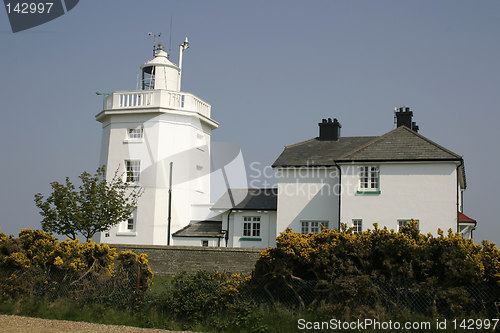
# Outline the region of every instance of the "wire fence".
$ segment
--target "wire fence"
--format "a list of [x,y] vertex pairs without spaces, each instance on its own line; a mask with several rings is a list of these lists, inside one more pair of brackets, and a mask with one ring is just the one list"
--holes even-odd
[[368,281],[343,281],[339,283],[327,281],[308,281],[283,279],[263,284],[252,285],[240,294],[243,299],[263,304],[278,305],[293,309],[314,310],[328,314],[342,313],[348,316],[371,315],[394,317],[403,314],[418,314],[431,317],[452,317],[472,315],[492,316],[498,318],[500,314],[500,286],[496,284],[477,284],[462,286],[439,286],[427,283],[420,283],[413,281],[376,280]]
[[5,299],[30,299],[41,300],[50,302],[62,299],[72,303],[81,304],[103,303],[121,306],[132,307],[143,301],[146,293],[147,287],[142,279],[141,267],[137,265],[112,272],[94,271],[90,270],[78,275],[71,274],[66,271],[59,271],[55,270],[43,272],[39,270],[23,270],[11,272],[0,272],[0,288],[1,296]]

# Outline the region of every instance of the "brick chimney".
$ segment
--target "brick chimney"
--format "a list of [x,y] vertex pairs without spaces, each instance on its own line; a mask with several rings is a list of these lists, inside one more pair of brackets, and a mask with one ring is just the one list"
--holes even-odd
[[319,140],[325,140],[337,141],[340,137],[340,131],[341,125],[336,118],[332,121],[333,120],[329,117],[327,121],[327,119],[322,119],[322,122],[318,124],[319,126]]
[[410,109],[409,107],[399,107],[399,110],[396,106],[395,110],[395,114],[396,122],[397,127],[404,126],[416,132],[418,132],[419,128],[419,127],[416,123],[412,121],[413,113]]

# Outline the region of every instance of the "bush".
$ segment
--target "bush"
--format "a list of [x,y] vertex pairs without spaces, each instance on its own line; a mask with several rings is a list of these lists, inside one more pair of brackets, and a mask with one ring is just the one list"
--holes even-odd
[[[116,250],[105,244],[98,244],[91,241],[80,243],[76,240],[59,242],[53,235],[37,230],[31,230],[23,229],[17,238],[0,234],[0,297],[13,300],[33,297],[55,299],[62,297],[70,298],[79,301],[87,302],[114,297],[119,294],[123,300],[127,302],[137,299],[139,290],[143,293],[151,284],[152,273],[147,263],[146,254],[137,255],[129,251],[123,252],[118,256]],[[115,258],[117,264],[115,268]]]
[[[500,274],[500,254],[495,245],[487,242],[477,245],[451,232],[446,236],[440,231],[438,237],[420,234],[415,223],[396,232],[392,230],[377,228],[357,235],[345,227],[341,230],[324,230],[318,234],[297,234],[288,230],[277,237],[277,248],[268,248],[262,254],[256,265],[252,284],[263,286],[272,300],[287,304],[292,303],[301,308],[321,307],[332,312],[360,316],[374,315],[373,310],[380,307],[388,311],[398,312],[403,307],[417,309],[429,315],[457,316],[478,308],[484,309],[486,304],[491,307],[494,298],[499,296]],[[495,291],[492,293],[483,293],[481,288]]]
[[226,309],[235,302],[236,302],[240,294],[240,290],[243,284],[248,278],[239,274],[229,275],[225,273],[200,271],[191,275],[184,272],[175,276],[171,285],[171,289],[167,292],[167,298],[165,304],[168,310],[182,317],[192,316],[196,319],[201,319],[202,316],[215,313],[220,310]]

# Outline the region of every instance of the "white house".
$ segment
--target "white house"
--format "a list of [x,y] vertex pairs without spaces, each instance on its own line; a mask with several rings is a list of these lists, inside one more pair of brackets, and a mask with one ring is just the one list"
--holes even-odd
[[193,220],[207,220],[213,214],[210,210],[210,145],[211,131],[218,127],[218,123],[211,118],[211,105],[193,94],[181,91],[182,53],[189,45],[187,39],[180,47],[179,65],[172,63],[160,44],[154,51],[154,58],[141,66],[141,90],[113,92],[105,98],[103,110],[95,117],[102,125],[102,142],[100,164],[106,166],[106,178],[111,179],[117,172],[132,187],[141,186],[144,192],[133,215],[126,221],[97,236],[102,243],[165,245],[172,243],[172,234],[183,228]]
[[319,225],[329,228],[339,228],[339,223],[344,223],[359,232],[373,227],[373,223],[395,230],[413,219],[418,221],[421,232],[437,234],[438,229],[460,232],[466,237],[472,237],[475,221],[466,217],[462,211],[462,194],[466,186],[463,158],[419,134],[418,127],[412,120],[412,111],[408,108],[396,109],[397,128],[381,136],[375,137],[342,137],[340,133],[341,125],[337,120],[325,119],[319,124],[319,137],[286,147],[273,165],[279,172],[278,181],[277,230],[281,231],[290,228],[298,232],[319,232]]

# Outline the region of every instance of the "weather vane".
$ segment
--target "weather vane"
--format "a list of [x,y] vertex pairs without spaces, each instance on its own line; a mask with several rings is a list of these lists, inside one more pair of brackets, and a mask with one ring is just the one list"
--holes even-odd
[[157,50],[162,48],[160,43],[159,42],[157,46],[156,39],[157,38],[161,37],[161,32],[158,34],[157,35],[152,33],[153,32],[149,32],[148,35],[152,37],[153,37],[154,42],[153,47],[153,56],[155,56],[155,53]]

